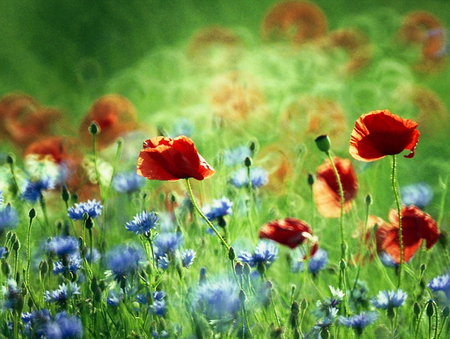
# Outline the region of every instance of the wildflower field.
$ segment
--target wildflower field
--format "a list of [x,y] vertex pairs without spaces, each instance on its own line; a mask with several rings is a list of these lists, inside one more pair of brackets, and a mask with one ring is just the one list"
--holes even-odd
[[350,7],[346,1],[205,1],[179,4],[143,2],[127,3],[100,2],[96,3],[19,0],[17,8],[8,0],[0,5],[0,21],[4,47],[0,54],[0,338],[442,338],[450,338],[449,174],[450,74],[448,66],[450,11],[445,1],[360,1]]

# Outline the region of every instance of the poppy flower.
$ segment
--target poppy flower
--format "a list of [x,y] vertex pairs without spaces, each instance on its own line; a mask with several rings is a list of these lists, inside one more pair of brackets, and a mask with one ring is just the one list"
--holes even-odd
[[[309,237],[304,235],[308,234],[312,235],[312,230],[306,222],[295,218],[288,217],[283,220],[274,220],[263,225],[259,231],[259,238],[264,239],[269,239],[294,249],[299,245],[306,243]],[[311,257],[317,251],[318,247],[316,242],[311,249]]]
[[368,162],[380,159],[387,155],[393,155],[401,153],[405,149],[409,150],[411,154],[404,156],[411,159],[414,155],[416,146],[419,138],[420,132],[416,129],[417,123],[409,119],[405,119],[393,114],[388,110],[377,110],[361,116],[356,122],[351,135],[349,152],[355,159]]
[[81,140],[83,140],[90,146],[92,138],[89,133],[89,127],[93,121],[96,121],[100,128],[100,132],[97,137],[97,141],[99,149],[104,148],[115,142],[116,139],[121,136],[136,129],[137,121],[136,113],[133,104],[124,97],[116,94],[110,94],[102,97],[93,103],[80,126],[80,132]]
[[[328,159],[322,165],[317,168],[317,179],[312,186],[314,201],[319,212],[322,216],[330,218],[336,218],[340,216],[341,201],[339,187],[332,165]],[[344,193],[344,212],[348,212],[352,206],[352,201],[355,197],[359,188],[356,173],[350,160],[348,159],[342,159],[338,157],[334,157],[333,160],[339,175],[342,185]]]
[[215,172],[213,168],[209,165],[197,151],[195,146],[192,140],[184,135],[173,139],[166,137],[156,137],[146,140],[143,144],[144,149],[140,153],[137,165],[137,173],[142,176],[152,180],[166,180],[173,181],[188,178],[194,178],[198,180],[202,180],[211,177]]
[[[440,233],[437,224],[432,218],[432,217],[415,206],[403,206],[401,213],[402,234],[403,242],[403,261],[406,262],[410,260],[422,243],[424,238],[426,242],[426,249],[428,250],[438,241]],[[381,248],[394,259],[393,260],[399,265],[400,261],[399,230],[398,221],[398,214],[396,210],[392,209],[389,214],[389,219],[392,225],[386,231],[386,235]]]

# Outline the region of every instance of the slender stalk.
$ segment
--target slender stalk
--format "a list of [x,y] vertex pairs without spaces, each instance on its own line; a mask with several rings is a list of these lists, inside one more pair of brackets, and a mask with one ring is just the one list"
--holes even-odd
[[396,157],[394,154],[392,157],[392,172],[391,176],[392,182],[392,187],[396,203],[398,215],[399,235],[400,258],[398,273],[398,280],[397,289],[401,288],[402,277],[403,265],[403,239],[402,234],[401,211],[401,207],[399,195],[397,188],[396,167]]
[[186,178],[186,182],[190,197],[190,198],[195,209],[205,221],[208,225],[215,233],[219,239],[228,251],[229,251],[230,247],[217,230],[214,226],[203,213],[199,208],[196,202],[195,201],[192,190],[189,180],[189,178]]
[[35,216],[35,211],[36,210],[32,209],[29,214],[29,218],[30,218],[29,222],[27,238],[27,260],[26,279],[26,283],[29,289],[30,285],[29,280],[30,275],[31,257],[31,229],[33,220]]

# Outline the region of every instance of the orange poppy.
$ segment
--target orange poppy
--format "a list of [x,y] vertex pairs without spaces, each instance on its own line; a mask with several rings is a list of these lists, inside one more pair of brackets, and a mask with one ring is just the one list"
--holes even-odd
[[[429,250],[438,241],[440,234],[437,224],[432,218],[432,217],[415,206],[412,205],[407,207],[403,206],[401,213],[402,234],[403,242],[403,261],[407,262],[410,260],[422,243],[424,238],[426,242],[426,249]],[[389,254],[398,265],[400,261],[399,228],[398,221],[398,213],[396,210],[392,209],[389,214],[389,219],[391,223],[391,226],[385,229],[386,234],[381,246],[382,250]]]
[[355,159],[368,162],[380,159],[387,155],[393,155],[401,153],[405,149],[410,151],[410,154],[404,157],[411,158],[414,156],[416,146],[419,138],[420,132],[416,129],[417,123],[409,119],[403,119],[397,115],[392,114],[389,110],[376,110],[367,114],[363,114],[356,122],[351,135],[349,152]]
[[110,94],[102,97],[93,103],[89,110],[89,111],[81,123],[80,128],[80,133],[81,139],[88,145],[92,145],[92,138],[89,132],[89,127],[93,121],[97,122],[100,128],[100,132],[97,137],[97,142],[99,149],[104,148],[114,143],[117,138],[127,133],[135,130],[137,125],[137,119],[135,109],[132,103],[122,96],[115,94]]
[[[331,218],[335,218],[340,216],[341,201],[339,187],[332,165],[328,159],[324,163],[317,168],[317,179],[312,186],[314,200],[317,208],[320,214],[325,217]],[[359,187],[356,173],[350,160],[348,159],[342,159],[338,157],[334,157],[333,160],[340,178],[344,193],[344,212],[348,212],[352,206],[352,200],[356,197]]]
[[[269,239],[293,249],[302,244],[306,243],[309,237],[304,235],[306,233],[312,236],[312,231],[309,225],[304,221],[289,217],[282,220],[274,220],[263,225],[259,231],[259,238],[264,239]],[[318,246],[315,242],[311,250],[311,257],[318,250]]]
[[142,144],[144,148],[140,153],[137,165],[137,173],[142,176],[152,180],[167,180],[171,181],[188,178],[194,178],[198,180],[202,180],[211,177],[215,172],[213,168],[209,165],[197,151],[195,146],[192,140],[185,136],[180,136],[173,139],[166,137],[156,137],[149,139]]

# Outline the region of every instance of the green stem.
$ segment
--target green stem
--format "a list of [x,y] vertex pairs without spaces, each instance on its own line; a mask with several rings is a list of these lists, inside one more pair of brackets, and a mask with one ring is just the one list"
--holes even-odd
[[189,178],[186,178],[186,182],[190,197],[190,198],[195,209],[205,221],[208,225],[215,233],[227,250],[227,255],[230,248],[230,247],[217,230],[214,226],[203,213],[199,208],[196,202],[195,201],[192,190],[189,180]]
[[106,192],[106,196],[104,198],[104,204],[106,204],[106,200],[109,196],[112,186],[114,177],[116,172],[117,165],[119,160],[122,148],[123,143],[123,139],[121,138],[120,137],[117,141],[117,149],[114,160],[113,164],[113,168],[110,181]]
[[28,287],[30,286],[29,279],[30,274],[31,256],[31,230],[33,218],[30,217],[29,226],[28,226],[27,245],[27,260],[26,279],[26,283]]
[[394,194],[397,208],[398,216],[399,236],[400,258],[398,273],[398,280],[397,289],[401,288],[402,277],[403,265],[403,239],[402,234],[401,211],[401,207],[399,195],[397,188],[396,167],[396,157],[394,154],[392,157],[392,172],[391,176],[392,182],[392,187]]
[[97,149],[96,134],[92,134],[93,140],[93,149],[94,165],[97,181],[99,186],[100,196],[103,202],[104,202],[104,197],[102,187],[100,174],[98,170],[97,159]]

